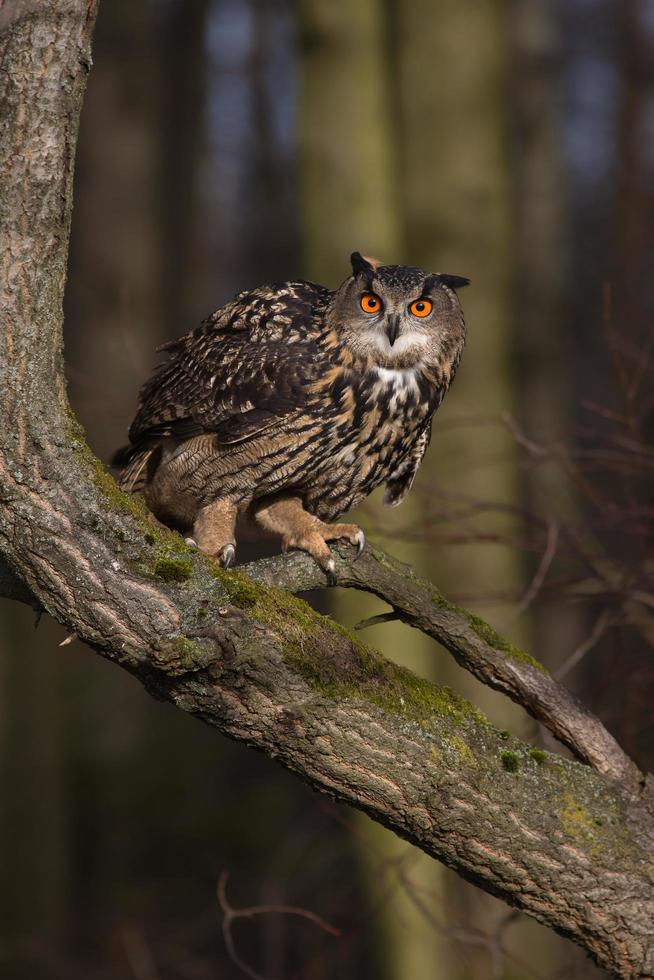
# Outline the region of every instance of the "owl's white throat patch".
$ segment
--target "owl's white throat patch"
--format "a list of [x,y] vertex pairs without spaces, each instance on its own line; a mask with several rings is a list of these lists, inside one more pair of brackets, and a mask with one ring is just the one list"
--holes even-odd
[[392,369],[378,366],[374,369],[378,377],[382,382],[393,386],[396,391],[404,389],[411,390],[418,390],[418,385],[416,376],[420,365],[413,366],[415,367],[400,369]]

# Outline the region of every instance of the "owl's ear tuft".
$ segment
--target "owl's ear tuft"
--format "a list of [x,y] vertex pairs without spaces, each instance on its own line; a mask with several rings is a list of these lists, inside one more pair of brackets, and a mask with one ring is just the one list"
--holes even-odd
[[470,280],[467,278],[455,275],[443,274],[438,273],[435,277],[436,281],[440,282],[445,285],[455,290],[465,287],[470,285]]
[[356,251],[351,254],[350,259],[352,266],[352,271],[354,276],[363,275],[369,276],[374,274],[375,269],[372,263],[362,256],[359,252]]

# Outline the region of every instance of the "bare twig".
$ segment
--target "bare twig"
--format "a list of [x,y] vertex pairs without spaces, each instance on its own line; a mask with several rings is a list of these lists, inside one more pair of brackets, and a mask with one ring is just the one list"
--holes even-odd
[[395,612],[387,612],[370,617],[360,621],[353,626],[353,630],[358,631],[373,626],[400,620],[400,616]]
[[554,675],[557,680],[561,680],[576,666],[580,663],[583,658],[597,643],[612,625],[617,621],[615,616],[609,610],[605,609],[599,615],[589,635],[570,655],[556,671]]
[[508,618],[507,617],[499,627],[502,632],[511,623],[526,611],[536,598],[544,582],[556,554],[559,537],[559,527],[554,521],[548,521],[546,546],[536,572],[527,590]]
[[276,914],[281,915],[293,915],[306,919],[326,932],[336,937],[341,936],[341,931],[310,910],[301,907],[272,904],[267,904],[234,909],[229,902],[226,895],[226,888],[229,877],[228,871],[222,871],[217,886],[217,896],[220,907],[223,913],[222,930],[226,948],[231,959],[245,974],[255,980],[267,980],[243,960],[237,952],[232,932],[232,926],[234,921],[240,918],[252,919],[260,915]]

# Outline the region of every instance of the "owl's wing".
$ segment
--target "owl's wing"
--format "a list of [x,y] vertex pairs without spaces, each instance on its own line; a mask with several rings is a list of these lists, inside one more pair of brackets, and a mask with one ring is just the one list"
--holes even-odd
[[132,443],[149,442],[167,436],[182,440],[204,432],[215,432],[223,443],[234,443],[250,438],[304,404],[308,386],[316,377],[321,333],[314,311],[329,295],[328,289],[306,282],[290,282],[266,287],[242,293],[208,318],[195,331],[161,348],[169,353],[170,359],[158,368],[141,390],[139,406],[129,434]]
[[383,499],[383,503],[388,506],[396,506],[400,504],[412,486],[416,474],[431,438],[431,418],[416,441],[412,450],[387,482]]

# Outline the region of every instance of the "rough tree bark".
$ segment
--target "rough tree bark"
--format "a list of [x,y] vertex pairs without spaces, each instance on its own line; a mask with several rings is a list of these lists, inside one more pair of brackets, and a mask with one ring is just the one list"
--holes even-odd
[[448,604],[434,588],[374,549],[357,564],[341,555],[342,584],[369,589],[388,601],[400,617],[437,638],[468,668],[524,705],[561,737],[587,765],[541,752],[495,729],[468,703],[392,664],[329,619],[321,617],[279,585],[298,591],[316,584],[317,572],[304,556],[289,556],[234,572],[222,572],[157,523],[137,501],[124,497],[88,449],[67,404],[62,369],[62,304],[69,230],[75,137],[90,53],[95,0],[0,3],[1,114],[0,169],[3,328],[0,345],[0,550],[8,568],[0,577],[4,592],[45,609],[98,652],[133,673],[150,692],[277,759],[316,788],[361,809],[473,881],[581,944],[599,963],[623,977],[654,976],[654,797],[651,786],[598,723],[536,664],[472,616]]

